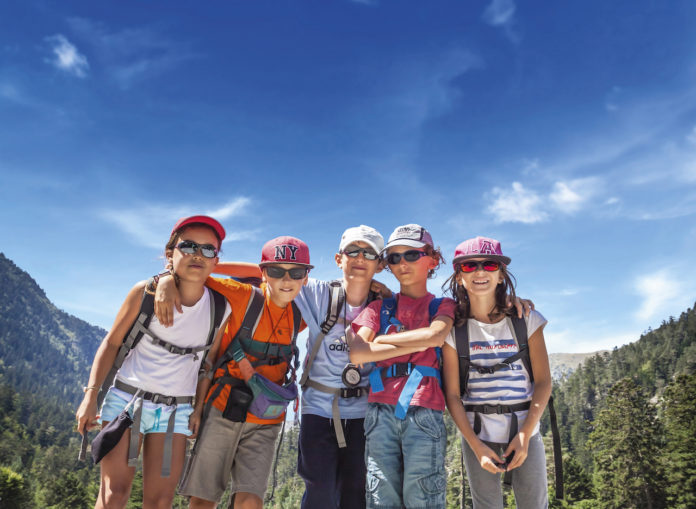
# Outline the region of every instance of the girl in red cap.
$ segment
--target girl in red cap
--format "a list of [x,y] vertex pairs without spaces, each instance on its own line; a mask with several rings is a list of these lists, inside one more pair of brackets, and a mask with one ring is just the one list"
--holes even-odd
[[503,497],[500,480],[501,474],[505,474],[505,482],[512,484],[518,508],[538,509],[548,506],[545,454],[539,430],[539,421],[551,394],[551,377],[543,333],[546,320],[539,312],[533,311],[524,318],[518,318],[507,305],[508,300],[515,299],[513,279],[507,268],[511,260],[504,255],[497,240],[477,236],[460,244],[455,251],[453,262],[455,272],[448,281],[450,291],[457,304],[454,326],[443,347],[444,383],[447,406],[464,439],[463,452],[474,508],[503,508]]
[[[184,461],[186,438],[197,433],[197,424],[189,421],[201,363],[215,335],[214,323],[224,324],[232,309],[223,299],[206,289],[205,282],[218,261],[218,254],[225,231],[216,220],[207,216],[193,216],[177,222],[165,247],[165,257],[177,278],[184,311],[174,327],[166,328],[151,314],[146,313],[146,301],[152,298],[151,282],[141,281],[131,289],[116,318],[113,326],[100,345],[95,356],[83,399],[76,413],[78,431],[84,435],[98,424],[97,416],[100,387],[108,390],[101,407],[99,419],[105,429],[95,440],[92,453],[101,463],[101,484],[95,508],[112,507],[125,507],[128,501],[140,446],[143,446],[143,508],[171,506]],[[134,337],[139,329],[144,333],[129,352],[121,348],[125,338]],[[111,386],[112,367],[118,368]],[[131,418],[133,423],[127,431]]]

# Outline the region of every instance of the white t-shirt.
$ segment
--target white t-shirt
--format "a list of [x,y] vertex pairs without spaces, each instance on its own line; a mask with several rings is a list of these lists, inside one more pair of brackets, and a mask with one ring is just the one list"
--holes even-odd
[[[498,404],[511,405],[531,400],[534,388],[529,376],[521,360],[517,360],[507,369],[499,370],[492,374],[482,374],[475,370],[470,370],[467,391],[461,398],[464,405]],[[517,353],[518,347],[506,318],[494,324],[483,323],[470,318],[467,322],[469,337],[470,359],[473,364],[484,366],[492,366]],[[498,443],[508,443],[511,414],[480,414],[481,430],[478,436],[482,440]],[[548,322],[538,311],[534,310],[525,318],[529,338],[540,328]],[[523,426],[528,410],[516,412],[518,420],[518,431]],[[456,350],[455,331],[453,327],[445,342]],[[473,429],[475,412],[467,412],[468,419]],[[532,434],[539,432],[538,423]]]
[[[130,351],[116,375],[119,380],[149,392],[153,392],[170,396],[195,396],[199,369],[203,354],[198,352],[197,359],[192,355],[180,355],[169,352],[163,348],[152,343],[148,335],[144,335],[134,349]],[[148,328],[159,338],[182,348],[205,346],[210,329],[211,310],[210,293],[207,289],[197,303],[190,307],[183,306],[183,313],[174,312],[174,324],[167,329],[159,323],[154,314]],[[222,323],[232,311],[227,301]],[[115,389],[124,399],[129,399],[133,396]]]

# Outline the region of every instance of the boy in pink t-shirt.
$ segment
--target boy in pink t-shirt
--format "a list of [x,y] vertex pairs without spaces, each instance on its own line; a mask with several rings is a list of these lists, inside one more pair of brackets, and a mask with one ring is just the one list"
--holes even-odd
[[418,225],[411,224],[397,227],[391,235],[385,249],[386,263],[400,283],[400,291],[394,298],[370,303],[352,323],[353,335],[349,338],[351,363],[377,362],[370,380],[371,385],[365,422],[367,481],[366,491],[367,507],[415,507],[444,508],[446,480],[444,461],[446,445],[446,433],[443,420],[444,398],[440,383],[440,349],[452,325],[456,303],[450,299],[436,299],[427,290],[427,280],[443,260],[426,229]]

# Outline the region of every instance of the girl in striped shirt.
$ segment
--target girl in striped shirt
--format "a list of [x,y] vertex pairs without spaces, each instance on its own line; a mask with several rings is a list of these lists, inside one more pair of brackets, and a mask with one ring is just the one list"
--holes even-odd
[[[447,406],[464,439],[463,452],[474,509],[503,509],[501,474],[505,474],[505,481],[511,483],[518,508],[548,508],[547,482],[544,448],[539,432],[539,421],[551,393],[551,379],[543,332],[546,321],[539,312],[533,311],[517,326],[526,328],[529,357],[533,374],[528,372],[528,364],[519,352],[518,343],[506,299],[515,299],[513,278],[507,269],[511,259],[503,255],[499,241],[477,236],[458,245],[453,260],[455,272],[449,280],[449,288],[457,304],[455,324],[443,348],[443,371]],[[460,355],[466,355],[457,351],[457,335],[461,337],[467,333],[469,349],[468,382],[460,384]]]

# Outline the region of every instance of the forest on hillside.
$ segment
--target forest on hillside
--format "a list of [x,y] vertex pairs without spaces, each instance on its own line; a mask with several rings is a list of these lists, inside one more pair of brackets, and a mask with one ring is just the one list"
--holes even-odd
[[[634,343],[589,357],[579,368],[555,382],[553,392],[562,441],[565,484],[565,500],[550,499],[552,508],[696,508],[696,308],[665,320],[656,330],[648,330]],[[74,432],[74,413],[79,383],[86,378],[89,363],[103,332],[55,308],[31,277],[0,255],[0,474],[0,508],[29,508],[75,509],[92,507],[98,491],[98,469],[89,462],[78,462],[79,435]],[[297,428],[288,426],[278,455],[277,468],[268,486],[274,495],[266,504],[266,508],[298,508],[304,486],[296,474]],[[470,507],[462,471],[459,436],[447,416],[448,442],[447,454],[447,509]],[[541,424],[547,451],[549,490],[553,498],[553,465],[547,415]],[[142,479],[137,475],[128,508],[141,508]],[[188,507],[185,499],[177,497],[174,507]],[[510,493],[506,507],[515,507]]]

